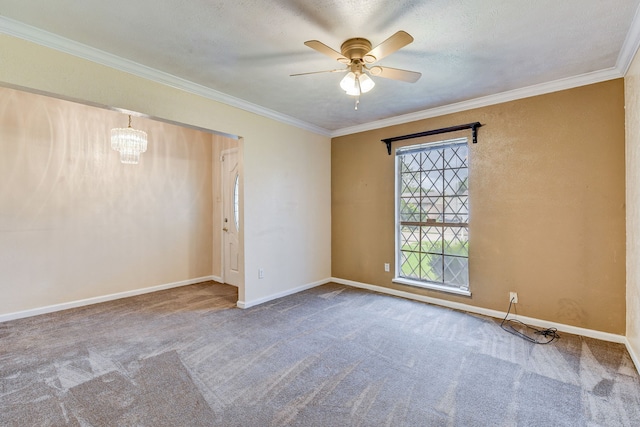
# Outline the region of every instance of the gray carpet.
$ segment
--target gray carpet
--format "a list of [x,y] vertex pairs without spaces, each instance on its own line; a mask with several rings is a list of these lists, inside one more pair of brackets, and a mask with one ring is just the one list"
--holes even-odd
[[534,345],[501,330],[497,320],[333,284],[326,285],[245,310],[235,309],[236,289],[228,286],[206,283],[0,324],[0,426],[501,426],[640,426],[640,379],[624,346],[566,334],[550,346]]

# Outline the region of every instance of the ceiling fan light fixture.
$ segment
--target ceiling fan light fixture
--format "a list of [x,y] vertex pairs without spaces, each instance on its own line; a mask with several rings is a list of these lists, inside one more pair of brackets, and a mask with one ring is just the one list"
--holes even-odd
[[347,95],[354,96],[359,96],[360,94],[369,92],[375,85],[375,82],[371,78],[365,74],[357,74],[353,72],[349,72],[340,82],[340,87],[345,91]]
[[[352,95],[359,95],[358,87],[356,79],[356,74],[352,72],[348,72],[345,76],[340,82],[340,86],[347,94]],[[356,89],[358,93],[353,93]]]
[[361,93],[366,93],[370,91],[375,85],[375,83],[368,75],[364,74],[360,74],[358,77],[360,89]]

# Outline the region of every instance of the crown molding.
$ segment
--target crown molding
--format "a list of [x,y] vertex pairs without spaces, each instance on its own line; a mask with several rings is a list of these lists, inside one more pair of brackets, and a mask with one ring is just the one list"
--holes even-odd
[[640,46],[640,5],[635,14],[628,32],[616,62],[616,67],[624,77],[627,72]]
[[330,133],[332,138],[381,128],[473,109],[525,98],[597,83],[618,78],[625,76],[640,46],[640,5],[637,9],[626,37],[617,58],[615,67],[540,84],[474,99],[416,112],[335,130]]
[[323,128],[275,111],[226,94],[135,62],[57,35],[2,16],[0,16],[0,33],[15,37],[112,68],[191,93],[218,102],[283,123],[325,136],[330,136],[330,132]]
[[402,115],[354,126],[336,130],[331,133],[332,138],[406,123],[474,109],[516,100],[545,94],[619,78],[624,76],[616,67],[602,70],[517,89],[447,105],[430,109]]
[[624,77],[640,45],[640,6],[636,11],[629,31],[621,49],[615,67],[504,92],[420,111],[330,131],[321,127],[223,93],[172,75],[62,37],[8,18],[0,16],[0,32],[15,37],[78,57],[172,87],[286,124],[332,138],[411,122],[469,110],[573,88]]

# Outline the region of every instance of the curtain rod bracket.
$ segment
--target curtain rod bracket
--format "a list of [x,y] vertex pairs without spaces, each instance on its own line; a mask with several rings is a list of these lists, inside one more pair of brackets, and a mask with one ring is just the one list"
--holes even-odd
[[392,141],[388,140],[384,140],[382,141],[386,144],[388,155],[391,155],[391,145]]
[[477,131],[478,127],[483,126],[478,122],[475,123],[471,125],[473,126],[471,127],[472,131],[472,143],[475,144],[477,143]]
[[444,133],[453,132],[461,130],[470,129],[472,130],[472,141],[475,145],[477,142],[477,129],[483,125],[479,122],[472,123],[444,128],[422,132],[418,133],[395,137],[383,139],[381,140],[386,144],[388,155],[391,155],[391,146],[392,142],[397,141]]

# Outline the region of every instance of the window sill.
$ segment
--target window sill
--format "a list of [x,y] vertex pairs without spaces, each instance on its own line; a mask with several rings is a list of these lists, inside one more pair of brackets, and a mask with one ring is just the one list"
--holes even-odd
[[466,296],[471,296],[471,292],[468,290],[463,290],[440,285],[436,284],[436,283],[413,280],[405,278],[395,277],[391,282],[401,284],[412,286],[428,289],[449,293]]

